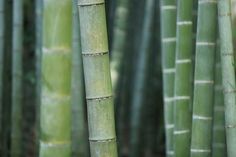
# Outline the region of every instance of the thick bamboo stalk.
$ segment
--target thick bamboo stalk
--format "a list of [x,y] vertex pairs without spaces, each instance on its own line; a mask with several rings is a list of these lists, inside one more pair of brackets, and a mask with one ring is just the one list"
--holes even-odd
[[22,100],[23,96],[22,81],[23,69],[22,71],[23,65],[22,66],[23,48],[23,37],[22,39],[23,31],[23,1],[21,0],[14,0],[13,3],[13,33],[12,62],[12,94],[11,125],[11,157],[20,157],[22,153]]
[[220,42],[221,56],[222,68],[223,90],[224,94],[225,114],[225,122],[226,134],[227,152],[227,156],[230,157],[235,157],[236,155],[236,151],[235,147],[236,141],[236,108],[235,89],[236,91],[235,84],[235,69],[233,44],[232,33],[231,12],[231,1],[229,0],[218,0],[218,8],[219,30]]
[[137,64],[136,70],[134,74],[135,76],[133,92],[131,103],[131,117],[130,126],[131,124],[130,133],[130,144],[131,148],[130,155],[132,157],[137,157],[142,155],[140,150],[142,150],[140,146],[141,142],[141,136],[140,138],[142,131],[141,126],[143,121],[143,117],[142,113],[145,97],[143,93],[147,80],[148,72],[147,67],[148,69],[148,61],[150,53],[148,51],[151,39],[151,29],[154,16],[155,1],[153,0],[147,0],[145,3],[144,15],[144,19],[142,29],[141,39],[142,38],[140,47],[139,48],[139,52],[137,58]]
[[113,157],[117,157],[116,135],[115,133],[114,110],[111,81],[109,62],[108,44],[107,31],[106,21],[105,4],[104,0],[78,0],[78,7],[80,20],[81,40],[83,60],[85,81],[88,114],[89,136],[91,156],[94,157],[101,157],[106,156]]
[[72,156],[75,157],[84,157],[88,156],[88,152],[87,131],[87,127],[85,124],[85,101],[84,94],[85,96],[84,86],[83,71],[81,51],[80,31],[79,30],[79,18],[77,6],[77,0],[72,0],[72,10],[73,14],[72,31],[72,41],[73,39],[72,46],[73,57],[72,60],[72,82],[71,86],[72,92]]
[[194,88],[193,108],[192,123],[192,127],[191,150],[191,157],[210,157],[212,153],[212,139],[213,117],[214,83],[214,72],[216,44],[216,38],[217,30],[216,32],[217,16],[217,5],[216,1],[200,0],[198,2],[198,18],[197,27],[196,50],[195,65]]
[[[4,38],[5,32],[4,34],[5,28],[5,19],[4,21],[5,17],[5,0],[0,0],[0,137],[2,137],[2,128],[3,112],[3,74],[4,58],[3,60],[4,56],[4,42],[5,44]],[[2,150],[2,146],[0,146],[0,154]],[[0,145],[2,142],[2,138],[0,141]]]
[[40,116],[40,131],[41,129],[40,137],[41,135],[40,144],[40,157],[71,157],[71,95],[70,97],[71,90],[71,46],[72,38],[71,34],[72,30],[72,6],[71,0],[43,0],[44,7],[43,14],[43,32],[42,55],[42,74],[41,78],[42,80],[42,84]]
[[193,0],[179,0],[177,3],[177,27],[176,58],[176,62],[175,85],[175,91],[174,96],[175,94],[174,117],[174,151],[175,157],[190,157],[190,149],[191,127],[191,109],[192,101],[191,103],[192,89],[192,55],[193,51],[192,38],[193,40],[192,31],[192,12]]
[[176,0],[162,0],[161,3],[161,33],[162,43],[161,48],[162,46],[162,62],[163,84],[163,93],[164,107],[165,125],[166,147],[166,156],[170,157],[174,155],[173,147],[174,145],[173,141],[174,121],[174,88],[175,66],[175,60],[176,38]]
[[217,43],[216,57],[215,72],[215,73],[214,100],[214,113],[213,128],[213,132],[212,151],[212,156],[215,157],[225,157],[226,155],[226,146],[225,131],[225,127],[224,106],[223,94],[222,85],[221,63],[220,58],[220,51],[219,40]]

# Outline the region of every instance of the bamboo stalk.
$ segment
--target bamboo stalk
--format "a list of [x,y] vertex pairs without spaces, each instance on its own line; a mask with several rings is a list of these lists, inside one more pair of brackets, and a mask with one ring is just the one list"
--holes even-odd
[[223,94],[222,85],[221,66],[220,56],[220,52],[219,41],[217,43],[216,59],[215,70],[215,88],[214,95],[214,113],[213,128],[213,132],[212,151],[212,156],[215,157],[225,157],[226,155],[226,146],[225,131],[225,127],[224,106]]
[[117,85],[120,76],[119,73],[121,70],[122,62],[124,59],[124,52],[126,47],[127,39],[127,32],[129,12],[129,7],[130,1],[124,0],[119,0],[117,6],[115,13],[115,20],[113,36],[112,50],[111,59],[111,73],[113,89],[116,91],[117,91]]
[[218,0],[218,9],[219,29],[220,43],[222,68],[223,90],[224,94],[225,114],[225,122],[226,134],[227,152],[227,156],[230,157],[235,157],[236,155],[236,151],[235,147],[236,141],[236,119],[235,115],[236,113],[235,86],[235,72],[233,43],[232,34],[231,12],[231,5],[230,0]]
[[71,95],[71,51],[72,35],[71,37],[72,29],[72,6],[71,0],[43,0],[44,7],[43,14],[43,32],[42,55],[42,74],[41,78],[42,80],[42,84],[40,116],[40,127],[41,131],[40,136],[41,136],[40,143],[40,157],[71,157]]
[[78,7],[80,20],[81,40],[84,70],[85,83],[88,114],[89,136],[91,157],[101,157],[106,156],[113,157],[117,157],[116,135],[115,133],[114,110],[111,81],[109,62],[108,45],[107,30],[106,21],[105,4],[104,0],[78,0]]
[[[0,0],[0,137],[2,137],[2,128],[3,124],[2,126],[3,118],[3,74],[4,58],[3,60],[4,56],[4,45],[5,41],[4,39],[5,35],[4,30],[5,32],[4,22],[5,24],[5,0]],[[0,154],[2,151],[2,146],[0,146]],[[2,142],[2,138],[0,141],[0,145]]]
[[72,61],[72,88],[71,86],[72,92],[72,156],[75,157],[80,157],[78,156],[84,157],[88,156],[88,152],[87,133],[87,127],[85,124],[85,114],[84,116],[85,111],[84,106],[85,106],[84,89],[83,68],[82,64],[81,47],[80,35],[79,26],[79,18],[77,6],[77,0],[72,0],[72,10],[73,14],[72,31],[72,50],[73,54]]
[[22,103],[23,93],[22,82],[23,68],[22,64],[23,50],[23,37],[22,39],[23,31],[23,1],[21,0],[14,0],[13,3],[13,34],[12,63],[12,94],[11,125],[11,157],[20,157],[22,154]]
[[179,0],[177,3],[177,27],[176,58],[176,62],[175,85],[175,91],[174,96],[175,94],[174,117],[174,151],[175,157],[190,157],[190,149],[191,127],[191,109],[192,101],[191,103],[192,89],[192,55],[193,51],[192,38],[193,40],[192,31],[192,12],[193,0]]
[[195,68],[194,85],[193,111],[192,120],[192,127],[191,150],[191,157],[207,157],[211,156],[212,152],[212,140],[213,118],[214,82],[214,74],[216,38],[217,30],[216,32],[217,16],[217,6],[215,1],[198,0],[198,20],[196,46]]
[[162,50],[162,62],[163,84],[163,93],[164,107],[165,125],[166,147],[166,156],[170,157],[174,155],[173,147],[174,145],[173,141],[174,121],[174,88],[175,66],[175,60],[176,38],[176,1],[174,0],[162,0],[161,3],[161,30],[162,46],[161,44]]
[[143,105],[145,97],[143,93],[147,80],[148,65],[148,61],[150,53],[148,53],[148,49],[150,44],[151,38],[151,30],[154,14],[154,7],[155,1],[153,0],[148,0],[145,2],[144,17],[144,18],[141,35],[142,40],[139,49],[139,51],[137,59],[137,68],[134,74],[135,76],[133,92],[131,103],[131,119],[130,123],[131,127],[130,134],[130,143],[131,149],[130,156],[132,157],[136,157],[141,156],[141,147],[139,147],[141,143],[141,137],[140,137],[142,132],[141,128],[143,115],[142,116]]
[[35,7],[35,17],[36,15],[35,21],[36,41],[35,39],[36,44],[35,49],[36,58],[36,62],[35,66],[36,72],[35,77],[36,75],[36,102],[35,107],[36,119],[35,123],[36,141],[36,154],[38,157],[39,153],[39,143],[40,135],[39,137],[40,120],[40,116],[41,92],[41,66],[42,48],[42,23],[43,19],[42,18],[43,0],[36,0]]

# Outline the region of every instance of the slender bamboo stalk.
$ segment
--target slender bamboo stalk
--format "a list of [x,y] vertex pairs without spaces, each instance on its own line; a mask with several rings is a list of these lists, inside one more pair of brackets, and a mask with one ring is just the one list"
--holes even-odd
[[87,127],[85,124],[85,114],[84,116],[85,111],[84,106],[85,106],[84,89],[83,68],[82,63],[80,34],[79,27],[79,18],[77,6],[77,0],[72,0],[72,5],[73,3],[72,10],[73,14],[72,31],[72,40],[73,38],[72,47],[73,56],[72,59],[72,88],[71,86],[72,92],[72,156],[75,157],[84,157],[88,156],[88,152],[87,133]]
[[124,0],[119,0],[117,6],[115,14],[115,22],[113,36],[114,37],[112,46],[111,63],[111,73],[113,88],[116,92],[117,84],[118,80],[119,82],[119,73],[121,70],[122,62],[124,59],[124,52],[126,47],[127,39],[127,32],[129,12],[129,7],[130,1]]
[[[4,38],[5,32],[4,34],[5,26],[4,27],[5,19],[5,0],[0,0],[0,137],[2,137],[2,128],[3,124],[2,126],[3,116],[3,74],[4,58],[3,60],[4,56],[4,42],[5,44]],[[2,146],[0,146],[0,154],[1,154],[2,150]],[[2,138],[0,141],[0,145],[1,145],[2,141]]]
[[176,54],[176,62],[175,85],[175,91],[174,96],[175,94],[174,117],[174,151],[175,157],[190,157],[190,142],[191,132],[190,134],[191,128],[191,109],[192,101],[191,103],[192,89],[192,55],[193,51],[192,38],[193,40],[192,31],[192,12],[193,0],[179,0],[177,3],[177,31]]
[[40,113],[41,95],[41,66],[42,48],[42,19],[43,0],[36,0],[35,7],[35,17],[36,15],[35,21],[36,41],[35,39],[36,44],[35,48],[36,58],[36,62],[35,66],[36,72],[36,106],[35,104],[36,116],[35,128],[36,136],[36,154],[38,157],[39,153],[39,143],[40,135],[39,137],[40,119]]
[[[4,157],[8,157],[10,153],[9,143],[10,137],[10,131],[11,121],[10,123],[11,115],[11,96],[12,84],[11,86],[12,80],[12,67],[12,29],[5,29],[5,33],[4,54],[4,60],[3,73],[4,71],[3,80],[3,107],[3,119],[2,124],[3,122],[1,142],[2,151],[1,154]],[[5,28],[12,28],[12,7],[13,9],[11,0],[6,0],[5,3],[5,15],[4,22]]]
[[217,30],[216,32],[217,16],[217,5],[216,1],[200,0],[198,2],[198,24],[197,29],[196,50],[195,65],[194,88],[193,110],[192,121],[192,127],[191,150],[191,157],[210,157],[212,152],[212,140],[213,118],[214,82],[214,74],[216,38]]
[[219,41],[217,43],[216,59],[215,70],[215,78],[214,105],[214,112],[213,129],[213,133],[212,150],[213,148],[212,155],[214,157],[225,157],[226,155],[226,146],[225,131],[225,127],[224,106],[223,94],[222,85],[221,66],[220,56],[220,52]]
[[224,94],[225,114],[225,122],[226,134],[227,152],[227,156],[230,157],[235,157],[236,155],[236,151],[235,147],[236,141],[236,115],[235,117],[236,112],[235,85],[235,71],[233,43],[232,34],[231,12],[231,5],[230,0],[218,0],[218,8],[219,30],[220,42],[221,56],[222,68],[223,90]]
[[43,0],[44,7],[43,14],[43,27],[42,60],[42,90],[41,97],[40,120],[41,135],[40,144],[40,157],[71,157],[71,127],[70,123],[71,119],[71,99],[70,95],[71,91],[71,46],[72,38],[71,34],[72,32],[72,6],[71,0]]
[[137,157],[142,155],[141,152],[142,149],[139,147],[141,143],[141,137],[140,137],[142,132],[141,127],[143,121],[143,117],[142,113],[145,96],[144,97],[143,91],[145,87],[147,80],[148,72],[147,67],[148,69],[148,61],[150,53],[148,53],[148,49],[150,44],[151,38],[151,29],[154,16],[155,1],[153,0],[147,0],[145,3],[144,16],[144,20],[142,28],[142,32],[141,36],[142,40],[139,51],[137,59],[137,68],[134,75],[135,75],[133,94],[131,102],[131,117],[130,126],[131,124],[130,133],[130,143],[131,149],[130,156],[133,157]]
[[14,0],[13,3],[13,40],[12,69],[12,102],[11,123],[11,157],[20,157],[22,153],[22,97],[23,99],[22,90],[22,75],[23,69],[22,71],[23,65],[22,67],[23,47],[23,37],[22,39],[23,31],[23,1],[21,0]]
[[162,46],[161,44],[162,50],[162,62],[163,84],[163,93],[164,107],[165,125],[166,147],[166,156],[170,157],[174,155],[173,147],[174,145],[173,141],[174,121],[174,90],[175,60],[176,38],[176,0],[162,0],[161,3],[161,30]]
[[101,157],[106,156],[113,157],[117,157],[116,135],[115,133],[114,110],[111,81],[109,62],[108,45],[107,30],[106,21],[105,4],[104,0],[78,0],[78,7],[80,19],[81,40],[83,60],[85,81],[88,116],[89,134],[91,157]]

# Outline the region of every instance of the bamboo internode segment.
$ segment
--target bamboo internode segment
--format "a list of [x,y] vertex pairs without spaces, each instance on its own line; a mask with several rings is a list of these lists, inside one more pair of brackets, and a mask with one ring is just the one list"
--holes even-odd
[[40,147],[39,156],[42,157],[69,157],[71,154],[71,74],[72,56],[71,52],[72,32],[72,9],[71,0],[43,0],[44,7],[43,12],[43,41],[42,45],[41,78],[42,85],[41,86],[41,95],[40,118]]
[[235,69],[234,64],[235,66],[233,51],[234,53],[233,46],[232,28],[231,17],[231,4],[229,0],[218,0],[218,12],[220,41],[221,59],[222,65],[223,89],[224,93],[225,115],[225,121],[226,135],[227,151],[227,155],[228,157],[232,157],[236,156],[236,151],[235,147],[236,141],[236,119],[235,115],[236,113],[236,109],[235,88],[236,90],[235,81]]
[[116,139],[114,119],[114,109],[113,102],[111,81],[109,61],[108,46],[107,31],[105,9],[104,0],[78,0],[78,7],[80,19],[81,41],[83,59],[85,82],[88,113],[89,136],[91,156],[96,157],[106,156],[109,154],[110,157],[117,157],[117,152]]
[[176,35],[176,1],[174,0],[162,0],[161,2],[160,0],[161,16],[161,25],[162,57],[163,58],[162,65],[163,78],[164,90],[163,89],[164,95],[163,94],[164,100],[164,114],[165,120],[166,148],[166,156],[170,157],[174,156],[174,143],[173,138],[174,132],[174,118],[173,120],[174,112],[174,104],[176,100],[176,97],[174,97],[174,80],[176,71],[175,66],[175,57]]

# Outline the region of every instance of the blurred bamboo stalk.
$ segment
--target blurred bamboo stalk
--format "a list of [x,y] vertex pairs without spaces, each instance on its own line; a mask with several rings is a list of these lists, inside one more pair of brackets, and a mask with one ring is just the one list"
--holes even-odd
[[72,4],[71,0],[43,0],[44,7],[43,12],[43,34],[41,72],[42,70],[41,80],[42,78],[42,85],[40,113],[40,152],[39,157],[71,157],[71,68],[72,56],[71,52],[72,36]]
[[5,0],[0,0],[0,139],[1,137],[0,144],[0,155],[3,150],[3,148],[1,144],[2,142],[2,131],[3,123],[2,125],[3,119],[3,75],[4,59],[4,52],[5,36],[5,5]]
[[12,48],[12,97],[11,128],[11,157],[20,157],[22,154],[22,120],[23,122],[22,116],[22,112],[23,88],[22,84],[23,78],[23,67],[22,63],[23,55],[23,1],[21,0],[14,0],[13,3],[13,38],[12,43],[13,41]]
[[225,111],[225,122],[226,134],[227,152],[227,156],[230,157],[235,157],[236,155],[236,151],[235,147],[236,141],[236,118],[235,116],[236,112],[236,108],[235,89],[236,91],[235,84],[235,70],[234,57],[233,40],[232,33],[231,12],[231,1],[229,0],[218,0],[218,8],[219,30],[220,41],[221,57],[222,70],[223,88],[224,97]]
[[226,155],[226,148],[225,129],[225,115],[224,110],[225,112],[224,105],[223,95],[222,80],[221,70],[220,51],[220,42],[218,39],[217,45],[216,56],[215,73],[214,100],[214,113],[213,128],[213,132],[212,151],[212,156],[215,157],[225,157]]
[[143,104],[145,99],[145,97],[143,93],[147,80],[147,75],[148,59],[150,54],[148,51],[151,39],[151,29],[153,21],[155,4],[153,0],[148,0],[145,2],[144,19],[141,35],[142,41],[140,46],[139,47],[139,52],[137,57],[137,61],[136,70],[134,74],[135,75],[134,86],[132,95],[131,106],[131,110],[130,133],[130,148],[131,146],[130,155],[132,157],[137,157],[142,155],[141,152],[142,151],[141,147],[139,147],[141,143],[141,132],[143,121],[142,111],[144,108]]
[[72,26],[72,82],[71,86],[72,98],[72,147],[72,156],[75,157],[86,157],[89,155],[88,152],[87,131],[87,127],[85,123],[85,100],[84,95],[85,97],[84,89],[83,68],[82,58],[81,53],[81,44],[80,37],[79,22],[79,18],[77,6],[77,0],[72,0],[72,11],[73,15]]
[[162,46],[161,44],[162,50],[162,62],[163,84],[163,89],[164,111],[165,131],[166,141],[166,156],[169,157],[174,156],[174,144],[173,140],[174,122],[174,91],[175,69],[175,60],[176,38],[176,0],[162,0],[161,3],[161,36],[162,42],[161,40]]
[[108,47],[107,28],[106,21],[105,4],[104,0],[78,0],[78,5],[80,24],[81,40],[84,72],[86,93],[88,116],[89,136],[91,157],[103,157],[101,156],[118,157],[117,150],[115,127],[113,98],[112,93],[112,88],[110,72],[109,58]]

